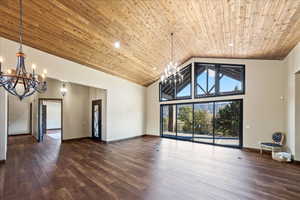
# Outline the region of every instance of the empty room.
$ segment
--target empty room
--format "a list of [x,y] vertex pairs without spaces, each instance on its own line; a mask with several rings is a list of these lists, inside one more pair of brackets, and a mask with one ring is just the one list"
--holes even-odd
[[0,0],[0,200],[190,200],[300,200],[300,0],[48,0]]

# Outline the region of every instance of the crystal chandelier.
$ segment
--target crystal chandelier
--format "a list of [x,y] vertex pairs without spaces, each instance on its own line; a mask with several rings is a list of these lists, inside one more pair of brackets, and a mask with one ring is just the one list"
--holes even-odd
[[161,82],[165,83],[167,82],[176,84],[177,82],[181,82],[183,80],[183,76],[180,71],[177,63],[175,62],[174,61],[174,52],[173,37],[173,33],[171,33],[171,60],[165,69],[162,75],[161,76]]
[[27,73],[25,65],[25,55],[22,50],[23,36],[23,13],[22,0],[19,0],[20,9],[20,13],[19,36],[19,45],[20,43],[19,52],[15,55],[17,55],[17,64],[16,69],[8,69],[7,72],[2,72],[1,65],[4,59],[0,58],[0,87],[2,87],[11,94],[17,96],[20,100],[33,94],[37,92],[41,93],[47,91],[47,85],[45,80],[47,71],[45,69],[42,75],[39,75],[35,73],[36,67],[33,63],[32,68],[32,73]]

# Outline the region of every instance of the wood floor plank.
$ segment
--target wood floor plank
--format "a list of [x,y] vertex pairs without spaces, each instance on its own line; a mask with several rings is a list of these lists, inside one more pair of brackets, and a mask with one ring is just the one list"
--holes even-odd
[[32,137],[28,136],[10,137],[8,141],[8,158],[5,164],[0,164],[0,200],[28,199],[33,200],[91,200],[95,199],[114,200],[169,200],[197,200],[201,199],[226,200],[240,199],[245,200],[300,200],[300,165],[280,163],[272,160],[269,155],[261,156],[257,153],[240,150],[153,137],[144,137],[108,144],[93,141],[89,139],[67,142],[60,144],[60,140],[56,140],[49,137],[42,143],[35,142]]

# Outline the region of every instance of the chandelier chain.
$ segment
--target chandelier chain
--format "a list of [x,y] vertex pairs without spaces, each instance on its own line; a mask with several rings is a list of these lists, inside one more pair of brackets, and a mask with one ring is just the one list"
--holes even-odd
[[19,26],[19,44],[20,42],[19,52],[22,52],[23,48],[22,50],[23,40],[23,11],[22,0],[19,0],[19,12],[20,16],[19,23],[20,21]]
[[173,63],[174,59],[174,50],[173,47],[174,49],[173,40],[173,33],[171,33],[171,60]]
[[174,34],[173,32],[169,35],[171,36],[170,41],[170,48],[171,46],[170,55],[170,61],[168,65],[166,67],[162,75],[161,76],[161,82],[166,83],[167,79],[170,83],[174,83],[174,84],[182,82],[183,78],[183,76],[180,71],[178,67],[177,62],[174,61],[174,42],[173,38]]

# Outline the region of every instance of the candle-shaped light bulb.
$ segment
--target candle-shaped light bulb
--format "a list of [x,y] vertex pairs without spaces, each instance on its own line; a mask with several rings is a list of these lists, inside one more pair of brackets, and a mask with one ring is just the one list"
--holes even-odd
[[46,76],[45,74],[40,75],[42,76],[43,80],[47,77]]
[[32,66],[31,65],[33,73],[32,74],[33,78],[36,79],[35,73],[36,67],[35,63],[34,65],[33,63]]
[[35,71],[36,69],[36,65],[34,64],[32,64],[32,70]]
[[45,69],[44,68],[43,72],[46,76],[47,73],[47,70]]
[[9,74],[13,73],[12,72],[11,69],[8,69],[7,72]]

